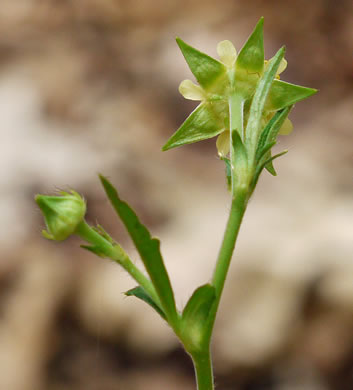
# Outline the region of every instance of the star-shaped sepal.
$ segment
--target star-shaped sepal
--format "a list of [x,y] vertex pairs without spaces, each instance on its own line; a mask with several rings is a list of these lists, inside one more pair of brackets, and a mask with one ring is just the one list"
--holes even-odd
[[[288,83],[280,80],[280,74],[287,68],[287,62],[284,57],[285,47],[281,48],[269,62],[264,59],[263,18],[261,18],[247,41],[238,54],[230,41],[223,41],[218,44],[217,49],[220,60],[216,60],[194,48],[177,37],[177,42],[191,70],[197,81],[198,85],[189,80],[185,80],[180,84],[179,91],[185,98],[201,102],[161,149],[167,150],[175,147],[201,141],[218,135],[216,144],[219,156],[227,163],[228,171],[232,172],[232,183],[256,182],[259,174],[264,167],[272,174],[276,174],[271,161],[278,156],[272,157],[271,150],[276,142],[278,135],[289,134],[293,127],[287,115],[294,104],[314,94],[317,90]],[[253,178],[245,179],[247,175]]]
[[179,146],[204,140],[216,136],[224,131],[227,125],[228,118],[227,107],[223,94],[228,83],[227,72],[227,68],[223,63],[192,47],[179,38],[177,38],[177,42],[191,71],[200,85],[195,85],[189,80],[184,80],[179,87],[179,91],[187,98],[193,100],[201,100],[201,102],[163,147],[162,150],[167,150]]

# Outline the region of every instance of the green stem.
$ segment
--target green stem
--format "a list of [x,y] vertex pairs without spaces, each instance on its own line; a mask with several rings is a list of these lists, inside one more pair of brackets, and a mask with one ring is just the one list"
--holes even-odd
[[83,220],[77,227],[76,232],[81,238],[99,249],[99,251],[112,260],[120,264],[132,277],[151,297],[160,307],[162,307],[160,300],[151,281],[135,266],[126,253],[117,243],[113,245],[106,239]]
[[223,240],[214,272],[212,281],[212,285],[215,287],[216,295],[216,299],[212,307],[209,319],[208,336],[210,339],[216,316],[227,275],[232,257],[236,241],[245,210],[246,210],[248,195],[247,191],[236,191],[235,196],[232,201],[231,209]]
[[[233,253],[240,226],[245,212],[249,195],[248,184],[249,174],[247,170],[245,171],[241,181],[235,181],[235,173],[233,165],[232,168],[232,201],[231,208],[223,240],[212,279],[212,285],[214,286],[216,298],[212,306],[206,324],[205,322],[204,332],[201,343],[199,353],[192,355],[197,380],[198,390],[214,390],[213,374],[212,365],[210,354],[210,344],[217,313]],[[235,93],[230,96],[229,101],[230,127],[230,140],[232,143],[232,131],[236,130],[240,135],[243,141],[245,136],[243,125],[243,108],[244,102],[243,97]],[[231,157],[232,165],[234,160],[232,156],[234,151],[231,144]]]
[[216,316],[231,260],[242,219],[246,209],[248,197],[248,191],[238,189],[233,199],[229,217],[221,247],[212,280],[212,284],[215,288],[216,298],[213,304],[206,324],[200,352],[196,355],[192,355],[197,380],[198,390],[214,390],[212,365],[210,355],[210,344]]
[[204,353],[193,357],[192,358],[194,365],[196,381],[197,381],[197,390],[214,390],[213,372],[211,358],[210,351],[209,347]]
[[219,299],[222,292],[232,256],[236,240],[245,211],[247,202],[247,192],[237,192],[234,199],[232,201],[231,209],[222,244],[216,266],[213,276],[212,283],[216,290],[216,297]]
[[[216,316],[224,286],[231,260],[243,216],[245,212],[249,195],[247,186],[244,182],[243,185],[234,187],[233,192],[231,208],[223,240],[212,279],[212,284],[215,288],[216,295],[216,299],[212,307],[208,322],[207,332],[204,340],[210,342],[211,337]],[[244,102],[242,97],[234,92],[229,99],[230,129],[238,131],[244,140],[243,127],[243,106]],[[234,184],[235,167],[232,167],[232,179]],[[231,153],[234,152],[232,145],[231,147]]]

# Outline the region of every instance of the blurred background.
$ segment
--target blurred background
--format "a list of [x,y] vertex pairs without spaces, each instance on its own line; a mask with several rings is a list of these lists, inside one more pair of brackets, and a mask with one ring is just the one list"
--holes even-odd
[[108,176],[154,234],[161,238],[162,250],[181,309],[196,286],[209,280],[222,236],[229,206],[222,162],[217,158],[215,139],[162,153],[160,148],[196,105],[178,95],[179,82],[192,76],[176,44],[176,36],[215,57],[218,41],[229,38],[239,50],[261,16],[265,17],[265,56],[270,59],[279,47],[286,43],[288,67],[282,77],[286,81],[320,89],[319,94],[296,106],[291,115],[295,130],[290,137],[282,137],[279,149],[289,148],[289,153],[275,162],[278,177],[264,173],[247,211],[217,321],[213,345],[217,390],[353,390],[353,199],[352,195],[353,51],[353,3],[348,0],[247,1],[233,0],[153,0],[0,0],[0,73],[1,169],[0,352],[0,390],[194,390],[193,367],[169,329],[149,307],[122,293],[136,284],[114,264],[83,251],[76,237],[59,244],[42,239],[43,220],[33,200],[34,194],[74,188],[88,199],[88,221],[101,224],[139,261],[105,197],[97,177],[98,171]]

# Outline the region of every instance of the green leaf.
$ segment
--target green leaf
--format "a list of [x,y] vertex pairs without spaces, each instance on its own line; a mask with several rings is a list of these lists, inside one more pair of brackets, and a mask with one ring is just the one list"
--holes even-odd
[[100,179],[107,195],[115,210],[123,222],[139,253],[159,297],[165,313],[169,321],[175,324],[177,321],[177,315],[173,291],[170,282],[160,251],[160,243],[158,239],[152,238],[148,230],[139,220],[135,213],[128,204],[119,198],[117,191],[114,187],[104,176],[100,175]]
[[216,102],[212,103],[201,103],[189,116],[180,127],[172,136],[162,148],[163,151],[186,144],[188,144],[211,138],[221,133],[224,129],[224,121],[222,122],[217,116],[218,108],[219,108],[220,103],[223,107],[223,103]]
[[157,311],[160,316],[164,319],[166,319],[165,313],[163,311],[156,303],[146,291],[140,286],[134,287],[136,288],[131,289],[126,292],[125,293],[126,296],[134,296],[140,299],[149,305],[155,310]]
[[256,153],[256,162],[259,163],[261,159],[265,154],[276,142],[277,135],[280,130],[292,107],[291,106],[277,112],[271,119],[267,124],[261,134],[258,143]]
[[110,244],[115,245],[116,245],[116,243],[112,237],[108,234],[102,226],[98,224],[96,227],[92,227],[93,229],[109,242]]
[[98,246],[86,245],[80,245],[80,247],[87,250],[96,255],[100,257],[105,258],[106,256],[100,249]]
[[316,89],[304,87],[296,85],[279,80],[274,80],[271,87],[266,104],[266,110],[271,111],[282,109],[287,106],[293,105],[297,102],[307,98],[311,96],[317,92]]
[[222,159],[225,163],[226,178],[227,182],[227,187],[230,192],[231,189],[231,174],[232,176],[231,170],[231,166],[230,159],[226,157],[221,157],[221,161]]
[[[276,155],[272,157],[271,157],[263,163],[262,164],[257,166],[252,182],[251,186],[252,190],[253,191],[256,185],[260,175],[263,169],[269,165],[274,160],[289,152],[286,150]],[[274,173],[270,172],[271,173],[275,176],[277,175],[273,168]],[[273,167],[272,164],[270,165]]]
[[215,298],[215,288],[210,284],[206,284],[197,288],[192,295],[188,301],[184,309],[182,314],[182,318],[183,324],[199,322],[207,319],[211,305],[212,305]]
[[[261,73],[264,67],[264,53],[263,30],[263,16],[257,24],[254,30],[243,47],[239,53],[236,62],[236,70],[242,69],[248,72]],[[237,79],[237,73],[236,76]]]
[[246,144],[248,144],[250,150],[253,150],[254,155],[253,157],[255,158],[257,143],[261,126],[261,121],[263,113],[264,107],[270,88],[279,66],[281,61],[284,56],[285,52],[285,48],[283,46],[270,61],[263,75],[260,79],[257,85],[255,94],[250,107],[250,111],[249,118],[246,129]]
[[272,161],[274,160],[271,157],[271,152],[269,152],[265,155],[267,159],[267,163],[265,165],[266,170],[272,175],[275,176],[277,176],[277,173],[274,167]]
[[256,163],[261,165],[264,160],[267,160],[268,162],[265,166],[268,172],[275,176],[277,175],[276,171],[273,165],[271,158],[271,149],[276,143],[276,139],[278,134],[280,130],[292,107],[293,106],[289,106],[275,114],[263,131],[260,138],[256,155]]
[[[265,155],[267,156],[271,149],[276,143],[276,141],[273,141],[273,142],[266,144],[259,153],[259,154],[256,158],[257,164]],[[269,159],[267,158],[266,158],[264,159]]]
[[176,38],[177,43],[185,59],[188,64],[190,69],[201,86],[206,89],[216,81],[218,77],[219,77],[226,72],[226,67],[222,63],[192,47],[179,38]]
[[183,310],[182,316],[181,331],[183,336],[183,340],[186,345],[185,346],[189,351],[199,347],[202,340],[205,324],[210,312],[211,307],[216,297],[215,288],[209,284],[205,284],[196,289]]

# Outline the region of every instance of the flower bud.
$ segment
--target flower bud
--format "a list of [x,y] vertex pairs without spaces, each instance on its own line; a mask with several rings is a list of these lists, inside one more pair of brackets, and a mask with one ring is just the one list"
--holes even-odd
[[42,233],[45,238],[60,241],[64,240],[76,231],[77,226],[83,221],[86,211],[86,204],[83,198],[75,191],[69,192],[60,192],[60,196],[52,196],[38,195],[34,198],[44,215],[47,231],[43,230]]

